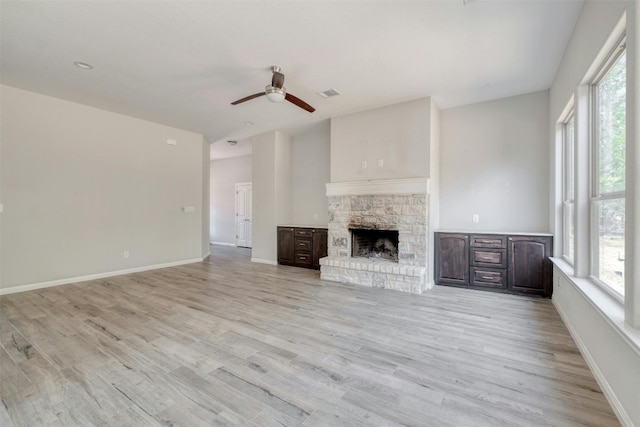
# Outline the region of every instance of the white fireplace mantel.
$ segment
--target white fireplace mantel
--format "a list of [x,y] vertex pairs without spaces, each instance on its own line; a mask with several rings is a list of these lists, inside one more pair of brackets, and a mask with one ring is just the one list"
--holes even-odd
[[370,195],[387,195],[410,194],[429,194],[429,178],[408,178],[404,179],[395,179],[379,180],[326,183],[326,196],[332,196]]

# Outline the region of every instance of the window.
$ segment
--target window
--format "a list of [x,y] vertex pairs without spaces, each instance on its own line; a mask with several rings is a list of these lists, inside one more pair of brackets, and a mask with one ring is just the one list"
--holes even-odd
[[592,237],[591,272],[598,282],[624,297],[625,221],[626,105],[626,53],[623,39],[602,69],[592,84],[593,114],[593,143],[591,169],[592,173],[591,216]]
[[563,161],[563,239],[563,257],[572,264],[574,260],[575,244],[574,199],[574,184],[575,180],[574,171],[574,144],[575,140],[574,135],[574,114],[572,109],[567,118],[562,125]]

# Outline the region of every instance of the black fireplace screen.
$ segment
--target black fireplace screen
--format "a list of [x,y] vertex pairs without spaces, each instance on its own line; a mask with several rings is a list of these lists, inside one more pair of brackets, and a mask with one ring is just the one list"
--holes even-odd
[[364,257],[374,259],[379,258],[398,262],[398,231],[392,230],[350,229],[352,236],[352,257]]

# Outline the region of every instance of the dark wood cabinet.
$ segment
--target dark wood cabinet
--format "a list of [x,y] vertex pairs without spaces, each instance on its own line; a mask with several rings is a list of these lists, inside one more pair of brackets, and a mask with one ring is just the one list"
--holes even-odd
[[320,258],[327,257],[328,243],[328,233],[327,229],[315,229],[314,228],[315,232],[312,243],[312,264],[314,269],[320,269]]
[[472,287],[483,288],[494,290],[503,290],[507,289],[507,256],[506,252],[507,244],[507,240],[506,236],[494,235],[470,235],[470,275],[471,279],[470,284]]
[[548,297],[552,294],[551,266],[549,258],[552,253],[552,237],[540,235],[514,235],[447,233],[436,232],[435,237],[435,283],[441,285],[455,286]]
[[277,250],[278,264],[291,265],[295,264],[294,247],[294,229],[290,227],[278,227],[277,232]]
[[550,259],[552,246],[552,238],[544,236],[510,236],[508,239],[508,254],[509,260],[508,277],[509,289],[515,292],[522,293],[546,296],[551,296],[552,290],[552,271]]
[[435,270],[435,277],[436,283],[442,284],[469,285],[469,236],[462,234],[452,234],[436,233],[435,244],[436,259]]
[[319,258],[327,256],[327,229],[319,228],[297,227],[288,227],[280,226],[278,229],[278,262],[279,264],[318,269],[320,268]]

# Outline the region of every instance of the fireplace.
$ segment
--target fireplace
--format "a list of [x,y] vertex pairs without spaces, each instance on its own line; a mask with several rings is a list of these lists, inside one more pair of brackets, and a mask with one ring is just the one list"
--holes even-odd
[[398,230],[385,230],[357,229],[351,228],[350,230],[352,237],[352,257],[362,257],[370,259],[383,259],[398,262]]
[[328,256],[320,260],[321,279],[421,294],[429,285],[427,281],[428,237],[427,233],[428,217],[427,178],[366,181],[327,184],[327,195],[329,199]]

